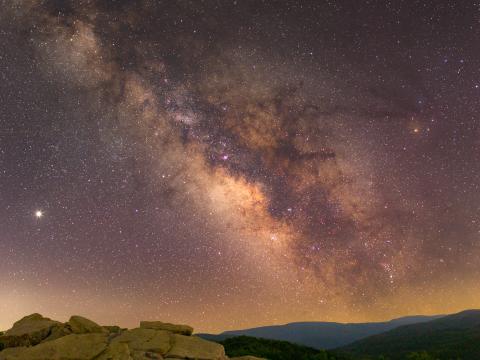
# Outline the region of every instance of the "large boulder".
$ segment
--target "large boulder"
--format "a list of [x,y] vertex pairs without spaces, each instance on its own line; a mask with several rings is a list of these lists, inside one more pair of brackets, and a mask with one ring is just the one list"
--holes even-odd
[[67,326],[71,329],[73,333],[77,334],[96,333],[103,333],[108,332],[108,330],[92,321],[86,318],[79,316],[73,316],[68,320]]
[[175,334],[171,334],[171,342],[172,346],[166,355],[166,358],[205,360],[222,360],[227,359],[224,348],[222,345],[202,339],[196,336],[187,336]]
[[193,328],[187,325],[180,325],[168,323],[164,323],[160,321],[141,321],[140,324],[140,328],[158,330],[163,330],[171,332],[177,334],[189,336],[193,333]]
[[149,352],[160,354],[165,354],[171,349],[171,334],[166,331],[147,329],[139,328],[128,330],[123,332],[118,336],[112,339],[111,344],[120,343],[127,344],[130,350]]
[[132,358],[130,350],[127,344],[125,343],[113,343],[115,344],[110,344],[104,352],[97,358],[94,360],[132,360]]
[[0,347],[8,348],[8,347],[31,346],[36,345],[48,338],[54,332],[63,327],[63,324],[45,317],[37,313],[35,313],[25,317],[14,323],[13,327],[5,332],[0,338]]
[[43,340],[42,339],[42,343],[48,341],[55,340],[61,337],[68,335],[72,333],[70,327],[64,324],[57,324],[59,325],[53,327],[48,337]]
[[20,347],[7,349],[0,352],[0,360],[43,360],[50,359],[73,360],[90,360],[98,356],[107,349],[107,334],[91,333],[93,334],[71,334],[58,339],[42,343],[32,347]]
[[164,359],[161,354],[149,351],[137,350],[131,350],[127,343],[115,342],[108,345],[107,349],[98,357],[94,360],[162,360]]
[[[38,314],[32,314],[16,322],[13,327],[0,337],[0,360],[139,360],[160,360],[173,359],[206,360],[227,360],[223,346],[191,335],[194,329],[186,325],[176,325],[157,321],[153,322],[143,321],[140,328],[128,330],[113,326],[103,327],[88,319],[78,316],[72,316],[69,321],[65,324],[45,318]],[[246,358],[242,360],[256,360]]]
[[162,360],[164,359],[162,355],[157,353],[141,351],[133,351],[131,354],[132,360]]

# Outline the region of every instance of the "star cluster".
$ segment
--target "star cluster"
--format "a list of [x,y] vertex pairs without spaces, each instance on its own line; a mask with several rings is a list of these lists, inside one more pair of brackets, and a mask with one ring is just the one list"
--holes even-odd
[[140,318],[189,323],[198,330],[213,331],[306,320],[369,321],[421,313],[443,313],[479,306],[480,232],[480,134],[479,130],[480,60],[480,5],[474,2],[374,1],[96,1],[6,0],[0,15],[0,128],[0,327],[8,327],[16,318],[33,311],[61,319],[78,312],[103,322],[134,326]]

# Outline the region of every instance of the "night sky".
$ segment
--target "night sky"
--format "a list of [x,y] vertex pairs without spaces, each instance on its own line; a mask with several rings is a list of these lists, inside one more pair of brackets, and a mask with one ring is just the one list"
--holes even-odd
[[63,321],[73,314],[85,315],[101,323],[133,327],[141,320],[152,319],[189,324],[199,331],[217,331],[297,321],[373,321],[413,314],[440,314],[480,306],[480,1],[347,1],[173,0],[106,1],[0,0],[0,329],[9,327],[17,319],[34,311]]

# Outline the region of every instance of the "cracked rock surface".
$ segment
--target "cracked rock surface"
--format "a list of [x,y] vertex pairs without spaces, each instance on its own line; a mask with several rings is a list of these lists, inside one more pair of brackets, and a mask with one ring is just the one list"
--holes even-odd
[[[141,321],[140,327],[132,329],[122,329],[117,326],[101,326],[93,321],[80,316],[72,316],[68,322],[63,323],[46,318],[39,314],[31,314],[14,323],[13,327],[0,336],[0,360],[47,360],[51,359],[72,360],[148,360],[180,359],[201,360],[229,360],[222,345],[192,335],[194,329],[187,325],[179,325],[154,321]],[[259,359],[252,357],[243,357],[235,359]]]

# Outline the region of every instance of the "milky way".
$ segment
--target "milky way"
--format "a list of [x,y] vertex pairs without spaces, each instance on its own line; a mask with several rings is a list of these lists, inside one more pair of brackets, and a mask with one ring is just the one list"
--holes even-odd
[[7,327],[21,316],[35,311],[62,320],[74,312],[102,322],[133,326],[142,318],[188,323],[198,330],[212,331],[306,320],[371,321],[409,314],[443,313],[480,306],[480,141],[479,120],[480,70],[480,6],[474,2],[444,2],[323,1],[78,1],[2,0],[0,18],[0,327]]

